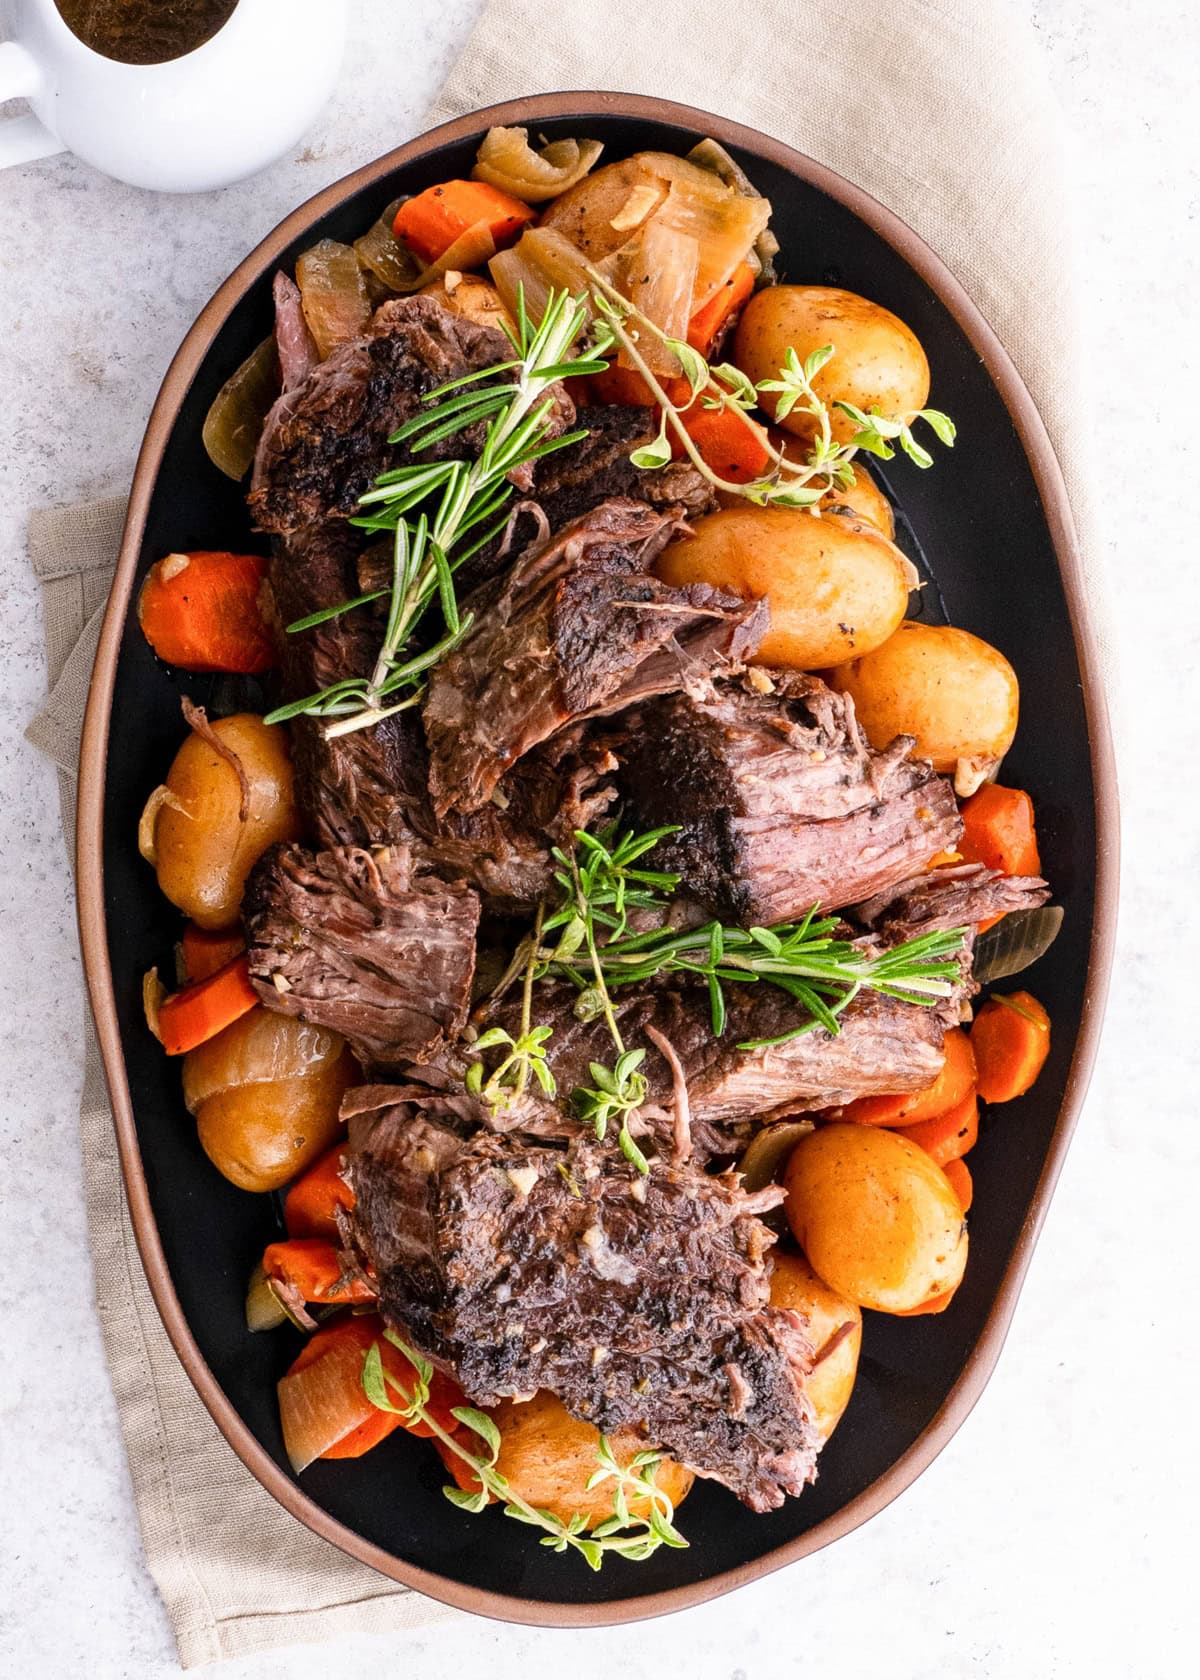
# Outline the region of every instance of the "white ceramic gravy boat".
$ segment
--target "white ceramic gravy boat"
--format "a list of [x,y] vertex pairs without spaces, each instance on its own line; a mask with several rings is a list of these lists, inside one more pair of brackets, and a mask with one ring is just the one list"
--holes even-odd
[[305,131],[334,88],[344,47],[348,0],[240,0],[227,22],[207,41],[184,56],[158,64],[134,65],[109,59],[90,49],[69,29],[52,0],[15,0],[12,38],[0,44],[0,101],[21,97],[29,102],[31,114],[0,120],[0,168],[68,150],[112,176],[139,187],[180,192],[210,190],[252,174],[286,152]]

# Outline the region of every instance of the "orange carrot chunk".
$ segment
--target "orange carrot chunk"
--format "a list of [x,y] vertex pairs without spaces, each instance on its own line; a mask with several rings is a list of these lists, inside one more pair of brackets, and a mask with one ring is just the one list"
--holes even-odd
[[246,948],[241,929],[225,930],[209,930],[201,928],[190,920],[185,926],[181,942],[183,980],[189,985],[208,978],[234,959]]
[[264,1252],[262,1264],[266,1277],[289,1286],[307,1303],[367,1303],[377,1298],[376,1291],[366,1278],[356,1275],[346,1275],[342,1261],[333,1243],[322,1238],[303,1238],[270,1244]]
[[897,1129],[899,1135],[908,1139],[923,1149],[940,1165],[959,1158],[973,1148],[978,1138],[978,1102],[975,1092],[971,1091],[963,1101],[942,1115],[915,1125]]
[[[770,469],[771,461],[765,429],[752,420],[741,410],[731,408],[711,409],[697,406],[686,409],[681,416],[685,430],[704,461],[718,476],[734,483],[748,483],[763,476]],[[673,454],[676,459],[684,458],[686,453],[680,439],[673,438]]]
[[734,312],[740,309],[753,292],[756,276],[750,264],[744,261],[738,265],[705,305],[690,318],[686,339],[688,344],[704,355],[708,355],[721,330]]
[[259,999],[250,982],[247,958],[242,954],[199,982],[187,986],[164,1000],[158,1011],[159,1036],[168,1055],[185,1053],[211,1038],[253,1008],[259,1006]]
[[[285,1443],[292,1466],[298,1471],[317,1458],[358,1457],[396,1429],[407,1426],[413,1434],[428,1438],[433,1432],[424,1422],[406,1426],[399,1414],[381,1411],[368,1399],[362,1386],[362,1371],[367,1352],[377,1342],[386,1373],[401,1387],[388,1386],[393,1403],[403,1406],[404,1394],[413,1392],[417,1374],[405,1355],[384,1338],[384,1323],[376,1313],[342,1317],[314,1333],[277,1387]],[[465,1404],[465,1397],[451,1378],[434,1371],[427,1408],[446,1433],[454,1433],[460,1426],[452,1408]]]
[[965,862],[982,863],[1009,876],[1040,876],[1041,865],[1035,829],[1033,807],[1029,795],[1023,791],[986,783],[963,804],[961,811],[965,831],[957,846]]
[[973,1179],[969,1168],[963,1159],[956,1158],[943,1163],[943,1170],[957,1197],[964,1214],[968,1212],[973,1202]]
[[393,233],[428,263],[435,261],[470,228],[486,223],[497,249],[512,243],[526,225],[534,220],[535,212],[522,201],[484,182],[456,179],[432,187],[401,204],[395,215]]
[[[590,397],[594,403],[633,406],[657,406],[657,399],[643,376],[637,370],[624,368],[614,360],[600,372],[589,376]],[[690,393],[689,381],[680,377],[662,377],[659,382],[669,400],[676,403],[686,403]],[[575,380],[569,388],[573,396],[575,391]]]
[[936,1294],[917,1306],[909,1309],[901,1309],[893,1313],[894,1316],[918,1316],[941,1313],[949,1306],[957,1290],[958,1284],[953,1289]]
[[349,1210],[356,1204],[354,1194],[340,1174],[346,1146],[339,1141],[312,1165],[288,1190],[285,1198],[284,1217],[289,1236],[293,1238],[323,1238],[332,1242],[338,1240],[337,1212],[339,1208]]
[[959,1105],[974,1089],[976,1077],[975,1058],[968,1035],[960,1028],[953,1028],[945,1034],[943,1049],[945,1058],[942,1069],[934,1083],[922,1091],[857,1099],[843,1107],[840,1118],[853,1123],[894,1127],[910,1126],[923,1121],[934,1119]]
[[1044,1007],[1027,991],[1019,991],[1006,997],[994,993],[978,1012],[970,1034],[977,1062],[979,1095],[988,1103],[1006,1102],[1020,1096],[1032,1087],[1046,1060],[1050,1046],[1050,1019]]
[[138,598],[138,619],[144,634],[157,655],[166,662],[192,672],[263,673],[275,663],[274,641],[262,610],[261,596],[268,563],[264,557],[223,552],[198,551],[172,554],[152,565]]

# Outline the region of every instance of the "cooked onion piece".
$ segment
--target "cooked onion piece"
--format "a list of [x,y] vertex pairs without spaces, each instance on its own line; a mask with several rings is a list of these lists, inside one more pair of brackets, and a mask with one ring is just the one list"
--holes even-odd
[[417,289],[423,281],[426,267],[393,233],[393,222],[403,199],[398,197],[387,206],[376,223],[354,243],[354,250],[360,262],[391,291],[404,293]]
[[525,308],[531,320],[540,321],[550,291],[566,289],[574,295],[587,293],[590,283],[585,255],[554,227],[535,227],[526,231],[516,245],[495,255],[489,263],[491,276],[507,308],[515,315],[518,310],[518,294],[523,286]]
[[371,304],[363,269],[354,248],[326,238],[302,254],[296,265],[296,280],[301,292],[304,316],[322,359],[326,358],[334,348],[361,335],[371,314]]
[[[685,340],[693,305],[700,255],[696,240],[653,217],[615,257],[618,266],[613,282],[635,307],[668,336]],[[644,331],[639,338],[638,350],[654,373],[671,377],[681,372],[676,357],[654,335]],[[634,365],[622,350],[618,360],[628,367]]]
[[224,384],[210,407],[202,428],[202,440],[209,458],[218,469],[236,482],[243,477],[251,465],[266,415],[278,396],[281,388],[280,368],[274,335],[261,342]]
[[492,127],[478,149],[473,177],[512,194],[529,204],[541,203],[556,197],[580,181],[594,167],[604,148],[599,141],[568,139],[553,141],[536,152],[529,142],[527,128]]

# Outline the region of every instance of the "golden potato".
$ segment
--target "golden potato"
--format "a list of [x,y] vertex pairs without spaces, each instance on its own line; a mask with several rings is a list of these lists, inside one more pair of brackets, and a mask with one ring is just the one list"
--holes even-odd
[[[857,427],[849,417],[832,407],[836,400],[845,400],[866,411],[876,407],[884,415],[911,415],[925,406],[929,393],[929,367],[923,348],[911,330],[886,308],[848,291],[830,287],[779,285],[757,291],[743,310],[735,331],[732,360],[756,383],[775,378],[785,363],[787,349],[794,349],[802,363],[812,352],[832,343],[834,354],[812,381],[814,391],[830,409],[832,432],[837,441],[847,442]],[[779,422],[788,431],[807,438],[813,431],[813,418],[797,407]],[[766,392],[761,403],[773,415],[777,396]]]
[[895,520],[892,505],[859,460],[852,463],[856,481],[850,487],[837,487],[827,492],[818,505],[824,510],[837,507],[849,507],[856,517],[867,520],[878,528],[890,540],[894,540]]
[[184,1104],[196,1118],[201,1145],[220,1172],[243,1190],[269,1191],[289,1182],[337,1139],[342,1127],[337,1115],[343,1093],[359,1076],[356,1064],[339,1035],[258,1007],[185,1056],[183,1064]]
[[196,732],[190,733],[178,752],[165,781],[172,800],[159,805],[154,822],[152,845],[159,885],[166,897],[205,930],[228,927],[238,916],[245,879],[256,859],[274,842],[298,838],[302,830],[295,804],[286,728],[265,724],[260,716],[244,712],[212,723],[216,737],[240,761],[249,789],[246,820],[240,819],[241,789],[236,769]]
[[796,1146],[785,1173],[785,1210],[790,1227],[813,1269],[826,1285],[863,1307],[895,1312],[911,1309],[959,1284],[965,1267],[968,1247],[967,1230],[958,1200],[942,1169],[917,1144],[881,1128],[836,1123],[818,1128]]
[[1011,745],[1018,724],[1019,684],[1013,668],[998,650],[966,630],[906,621],[884,644],[837,665],[828,678],[834,687],[852,695],[859,719],[872,745],[881,749],[902,733],[916,738],[915,755],[930,759],[939,772],[954,773],[956,790],[965,798],[993,772]]
[[[572,1417],[555,1395],[541,1390],[528,1401],[505,1400],[487,1410],[499,1429],[502,1441],[496,1467],[508,1480],[511,1488],[534,1507],[547,1510],[566,1523],[577,1513],[583,1514],[590,1529],[613,1515],[613,1478],[588,1491],[587,1482],[599,1467],[596,1452],[600,1434],[593,1426]],[[655,1482],[676,1507],[684,1500],[694,1481],[693,1473],[664,1456],[655,1470]],[[637,1453],[647,1449],[647,1442],[633,1431],[622,1431],[608,1436],[616,1458],[625,1467]],[[463,1463],[445,1451],[442,1458],[462,1486],[479,1487]],[[645,1517],[650,1504],[648,1498],[628,1498],[631,1517]]]
[[885,643],[902,620],[908,603],[909,569],[906,559],[873,523],[842,514],[815,515],[803,509],[763,508],[744,503],[695,520],[692,535],[670,544],[657,561],[657,574],[673,586],[705,581],[747,599],[768,596],[772,623],[756,657],[762,663],[809,670],[820,669]]
[[822,1282],[802,1255],[776,1249],[770,1285],[771,1305],[796,1311],[808,1320],[808,1337],[813,1346],[817,1360],[806,1388],[815,1411],[817,1427],[823,1442],[829,1438],[849,1403],[856,1375],[862,1339],[861,1309]]

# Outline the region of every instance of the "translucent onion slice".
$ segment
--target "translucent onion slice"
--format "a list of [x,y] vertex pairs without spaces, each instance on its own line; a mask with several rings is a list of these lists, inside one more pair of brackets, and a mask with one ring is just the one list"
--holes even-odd
[[[703,140],[687,154],[687,160],[716,174],[720,179],[739,193],[749,197],[761,197],[747,175],[720,143],[710,137]],[[774,259],[780,248],[778,239],[768,226],[764,228],[755,242],[754,254],[764,285],[775,281]]]
[[160,1043],[162,1042],[159,1021],[159,1012],[162,1004],[168,994],[165,986],[159,978],[157,967],[152,967],[143,977],[142,995],[145,1018],[150,1032]]
[[[657,216],[646,223],[632,241],[617,254],[620,260],[615,283],[629,301],[668,336],[685,339],[693,305],[700,255],[696,240],[664,224]],[[637,349],[655,374],[672,377],[681,371],[676,357],[652,333],[642,332]],[[621,365],[634,365],[621,351]]]
[[810,1120],[785,1120],[764,1127],[753,1137],[742,1156],[737,1168],[742,1176],[742,1187],[748,1194],[763,1189],[778,1179],[792,1151],[801,1138],[814,1130],[814,1122]]
[[394,234],[393,225],[397,211],[404,200],[403,196],[394,200],[386,207],[379,219],[366,233],[354,242],[354,249],[361,263],[392,292],[405,293],[416,289],[421,284],[425,266]]
[[574,295],[586,295],[591,282],[587,272],[587,261],[582,252],[554,227],[534,227],[526,231],[515,246],[494,256],[489,264],[492,279],[509,311],[516,316],[519,290],[523,284],[525,307],[531,321],[540,322],[550,291],[566,289]]
[[692,314],[703,308],[752,251],[770,216],[771,206],[766,198],[742,196],[726,186],[714,176],[707,177],[713,187],[700,190],[694,181],[676,180],[651,221],[697,241],[699,256]]
[[295,1322],[276,1290],[271,1280],[267,1278],[260,1263],[254,1270],[248,1286],[245,1304],[245,1317],[248,1330],[254,1333],[271,1330],[286,1322]]
[[165,804],[183,815],[191,815],[166,784],[160,784],[150,795],[139,819],[137,837],[139,854],[153,867],[157,865],[156,828],[159,812]]
[[210,407],[202,429],[202,439],[209,458],[219,470],[235,481],[242,479],[251,465],[266,415],[281,391],[281,376],[274,334],[259,345],[224,384]]
[[553,141],[538,151],[531,148],[526,128],[493,127],[488,132],[478,150],[473,176],[532,204],[544,202],[557,196],[581,180],[598,161],[604,146],[598,141],[568,139]]
[[286,1450],[293,1469],[298,1474],[352,1431],[378,1413],[362,1389],[363,1348],[358,1344],[338,1339],[302,1370],[285,1375],[277,1385],[281,1422]]
[[296,264],[296,280],[300,289],[305,319],[323,361],[338,346],[361,336],[371,313],[371,305],[363,269],[355,250],[350,246],[326,238],[301,255]]

